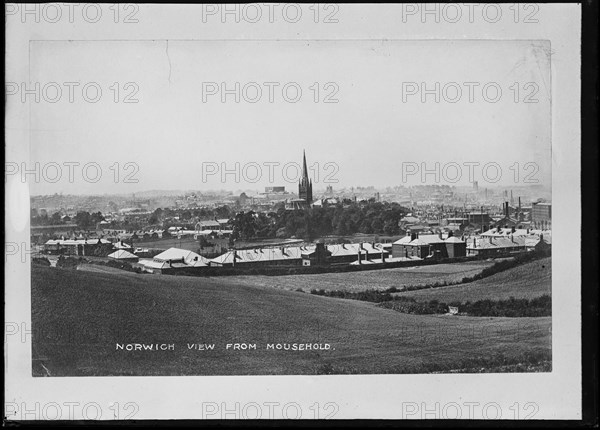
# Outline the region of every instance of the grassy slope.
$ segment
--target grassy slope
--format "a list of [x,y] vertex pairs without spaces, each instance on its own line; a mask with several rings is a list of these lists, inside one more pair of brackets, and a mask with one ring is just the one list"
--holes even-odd
[[546,294],[551,294],[552,285],[551,272],[551,258],[544,258],[495,274],[491,276],[468,284],[397,293],[395,295],[411,297],[421,301],[436,299],[446,303],[456,301],[464,302],[468,300],[472,302],[485,299],[506,299],[510,297],[531,299]]
[[476,261],[465,263],[441,264],[426,266],[418,266],[358,272],[332,273],[304,275],[266,276],[236,276],[235,282],[251,286],[268,286],[282,289],[293,290],[300,288],[307,292],[314,288],[328,290],[362,291],[368,289],[386,289],[393,286],[399,287],[413,285],[419,285],[447,281],[460,281],[463,277],[472,276],[493,265],[494,261]]
[[[209,278],[177,277],[128,273],[89,272],[33,266],[32,271],[33,368],[34,375],[141,375],[311,374],[320,373],[327,369],[335,373],[405,373],[474,367],[464,361],[468,359],[485,361],[503,354],[518,361],[520,354],[550,353],[550,318],[479,318],[406,315],[363,302],[335,299],[263,287],[237,285],[232,277],[227,285]],[[335,351],[265,351],[266,342],[328,342]],[[142,352],[116,351],[115,342],[175,343],[176,351]],[[258,349],[254,351],[225,351],[225,343],[256,342]],[[215,350],[210,352],[187,350],[187,342],[216,343]]]

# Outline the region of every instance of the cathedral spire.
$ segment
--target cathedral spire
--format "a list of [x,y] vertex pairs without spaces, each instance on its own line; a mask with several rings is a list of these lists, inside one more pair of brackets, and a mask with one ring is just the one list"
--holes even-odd
[[309,178],[308,173],[305,151],[303,151],[303,169],[302,176],[299,183],[299,198],[305,201],[309,206],[312,202],[312,182]]
[[307,178],[308,176],[307,166],[306,161],[305,150],[303,150],[303,171],[302,176],[303,178]]

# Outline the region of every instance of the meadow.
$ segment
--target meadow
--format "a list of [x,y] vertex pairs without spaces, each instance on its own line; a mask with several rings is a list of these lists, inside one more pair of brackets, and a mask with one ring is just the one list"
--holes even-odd
[[[551,355],[550,317],[528,318],[487,318],[405,314],[377,307],[374,303],[336,299],[241,282],[240,277],[206,278],[148,275],[98,268],[94,271],[32,266],[32,371],[34,376],[179,375],[379,374],[386,373],[473,372],[497,369],[549,370]],[[305,343],[329,345],[329,349],[296,351],[267,350],[268,343]],[[128,345],[136,343],[173,345],[173,350],[117,350],[117,344]],[[326,274],[314,279],[307,287],[320,287],[319,282],[328,277],[347,274]],[[241,351],[232,348],[236,344],[256,344],[256,349]],[[214,345],[210,350],[189,349],[191,344]]]
[[530,262],[516,267],[470,283],[403,292],[393,293],[394,296],[412,297],[419,301],[437,300],[445,303],[483,300],[488,299],[505,300],[511,297],[518,299],[531,299],[539,297],[545,294],[551,295],[552,287],[551,257],[549,257]]
[[[327,291],[340,290],[356,292],[368,289],[384,290],[394,286],[398,288],[413,286],[421,286],[438,283],[451,283],[460,282],[463,277],[472,276],[481,272],[484,268],[491,267],[495,262],[482,260],[462,263],[428,265],[353,272],[314,274],[271,276],[254,275],[250,276],[235,276],[235,283],[251,286],[266,286],[278,289],[295,290],[300,289],[307,292],[314,288]],[[222,282],[229,282],[227,279]]]

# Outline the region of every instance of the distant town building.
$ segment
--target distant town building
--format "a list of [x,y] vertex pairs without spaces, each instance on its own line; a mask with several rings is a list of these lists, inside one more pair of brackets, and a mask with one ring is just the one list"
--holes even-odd
[[490,222],[490,217],[488,213],[484,212],[472,212],[467,214],[468,223],[470,224],[480,226],[478,227],[487,226]]
[[305,201],[307,205],[311,204],[313,200],[312,180],[309,179],[305,153],[303,155],[303,167],[302,176],[299,183],[299,199]]
[[265,192],[266,194],[277,193],[285,193],[285,186],[268,186],[270,187],[265,187]]
[[534,225],[538,226],[549,227],[552,217],[552,207],[551,203],[538,202],[532,204],[531,215],[531,219]]

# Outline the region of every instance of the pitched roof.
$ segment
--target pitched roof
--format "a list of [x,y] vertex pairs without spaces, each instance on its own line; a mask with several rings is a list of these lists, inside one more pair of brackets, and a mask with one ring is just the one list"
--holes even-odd
[[508,248],[517,247],[524,247],[526,244],[526,238],[523,236],[515,236],[511,237],[488,237],[475,239],[475,245],[473,245],[473,241],[469,240],[467,242],[467,248],[472,249]]
[[[260,248],[237,250],[235,252],[237,262],[245,263],[267,261],[275,261],[301,259],[303,254],[310,255],[315,249],[315,245],[309,245],[305,246],[298,246],[265,248],[261,249]],[[360,243],[352,244],[330,244],[326,246],[327,251],[331,252],[331,256],[337,256],[358,255],[360,247]],[[381,254],[382,250],[382,244],[373,244],[369,242],[364,244],[360,254]],[[234,251],[228,251],[222,255],[212,259],[210,261],[220,264],[229,264],[233,263],[233,259]],[[383,249],[384,255],[389,254],[389,250]]]
[[443,243],[444,241],[437,235],[419,235],[419,237],[418,237],[409,243],[409,245],[416,246],[422,246],[429,245],[435,243]]
[[300,259],[302,253],[306,253],[314,250],[315,246],[307,246],[305,247],[267,248],[261,249],[257,248],[232,251],[228,251],[222,255],[212,259],[210,261],[222,264],[233,264],[234,252],[236,256],[235,262],[242,262],[240,263],[267,261],[277,261],[295,259]]
[[117,259],[135,259],[139,258],[135,255],[125,250],[118,250],[107,256],[110,258]]
[[412,236],[408,235],[392,243],[398,245],[404,244],[407,244],[412,241],[411,237]]
[[49,240],[44,244],[49,245],[89,245],[106,244],[110,244],[111,242],[105,239],[100,239],[94,238],[92,239],[65,239]]
[[167,262],[177,260],[183,260],[186,264],[197,267],[197,266],[206,265],[209,261],[209,260],[192,251],[176,248],[173,247],[155,256],[154,259],[156,261]]
[[146,268],[156,269],[160,269],[169,268],[169,263],[165,262],[161,262],[152,260],[139,260],[139,263],[145,267]]

